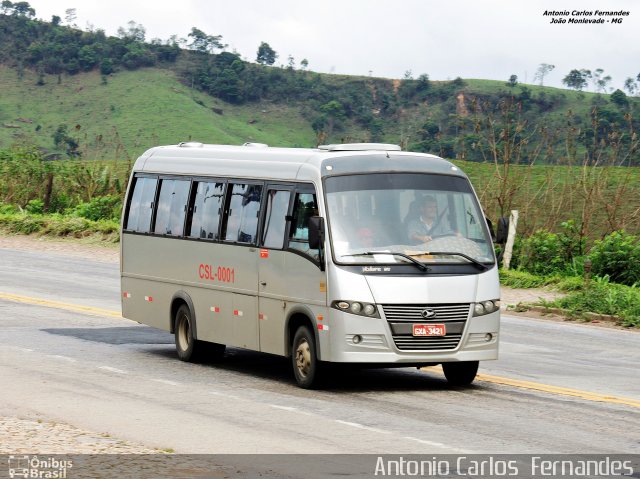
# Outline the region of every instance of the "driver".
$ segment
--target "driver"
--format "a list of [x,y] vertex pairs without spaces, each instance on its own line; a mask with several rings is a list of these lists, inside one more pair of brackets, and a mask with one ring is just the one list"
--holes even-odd
[[420,216],[412,220],[408,223],[407,233],[409,239],[416,244],[425,243],[432,240],[435,237],[454,233],[445,223],[442,216],[438,216],[438,206],[435,197],[428,195],[422,198],[420,204]]

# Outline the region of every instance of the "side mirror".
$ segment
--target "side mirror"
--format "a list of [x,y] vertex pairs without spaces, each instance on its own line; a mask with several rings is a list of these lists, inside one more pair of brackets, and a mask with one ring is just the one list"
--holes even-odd
[[485,218],[490,234],[492,242],[496,243],[496,236],[494,227],[492,222],[486,215]]
[[324,243],[325,235],[324,218],[317,216],[313,216],[309,218],[309,235],[308,233],[309,247],[312,249],[321,249]]
[[318,253],[319,266],[321,271],[325,271],[324,251],[325,231],[324,218],[317,216],[313,216],[309,218],[309,233],[308,237],[309,241],[309,247],[312,249],[318,249],[319,255]]
[[498,221],[496,237],[495,242],[498,244],[505,244],[507,240],[508,233],[509,227],[509,218],[505,217],[501,217]]

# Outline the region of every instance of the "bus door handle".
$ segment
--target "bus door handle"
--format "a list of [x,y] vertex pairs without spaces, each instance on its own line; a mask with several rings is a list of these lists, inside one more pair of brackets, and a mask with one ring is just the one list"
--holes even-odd
[[261,286],[265,287],[267,284],[267,282],[266,281],[262,281],[260,282]]

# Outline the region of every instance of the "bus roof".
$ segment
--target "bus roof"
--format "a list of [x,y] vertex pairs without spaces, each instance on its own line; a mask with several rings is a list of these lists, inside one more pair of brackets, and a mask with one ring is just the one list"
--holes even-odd
[[315,148],[291,148],[269,147],[263,144],[250,143],[240,146],[203,144],[194,142],[188,142],[175,145],[156,147],[146,151],[135,163],[133,171],[174,175],[211,176],[309,181],[318,180],[324,176],[355,173],[400,172],[430,173],[465,176],[460,170],[451,163],[434,155],[401,151],[397,145],[363,143],[326,145]]

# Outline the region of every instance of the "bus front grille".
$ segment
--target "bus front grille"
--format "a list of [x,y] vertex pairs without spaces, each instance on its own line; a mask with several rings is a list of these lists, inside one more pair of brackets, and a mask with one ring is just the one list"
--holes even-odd
[[455,349],[459,343],[462,335],[460,334],[447,334],[446,336],[440,337],[429,337],[393,336],[394,342],[396,346],[399,350],[418,350],[422,351],[429,350],[444,350]]
[[[391,329],[394,342],[397,348],[404,351],[452,350],[458,346],[468,317],[470,313],[470,303],[461,304],[417,305],[382,305],[383,311]],[[427,337],[413,336],[413,324],[445,324],[446,332],[445,336],[433,336]]]

